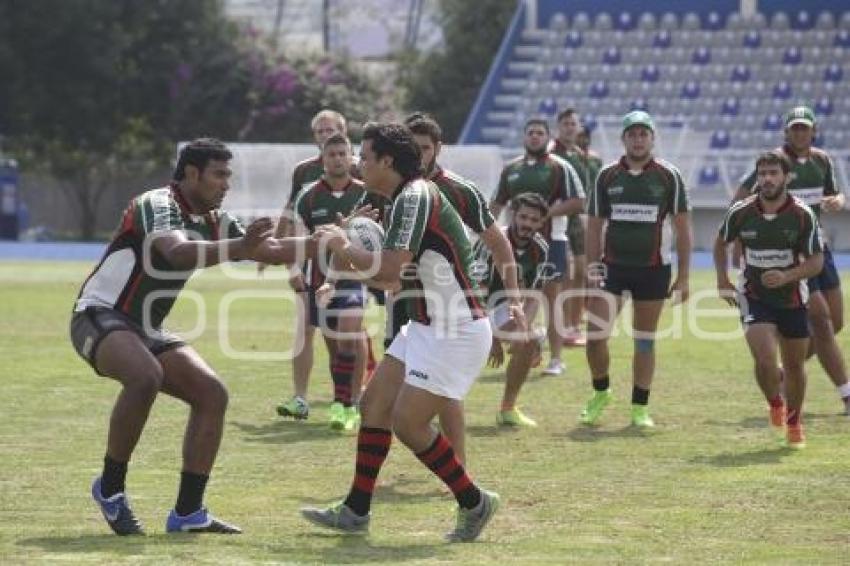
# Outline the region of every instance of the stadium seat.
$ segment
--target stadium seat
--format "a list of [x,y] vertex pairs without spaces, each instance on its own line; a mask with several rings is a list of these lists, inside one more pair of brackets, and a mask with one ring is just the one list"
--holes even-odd
[[665,12],[661,17],[658,24],[659,28],[670,31],[679,29],[679,22],[678,17],[675,13],[671,12]]
[[653,39],[652,46],[656,48],[669,48],[672,43],[672,37],[670,31],[665,29],[662,29],[657,31]]
[[658,82],[660,75],[660,71],[657,65],[653,64],[649,64],[642,69],[641,74],[641,80],[645,82]]
[[846,30],[850,30],[850,11],[845,11],[841,16],[839,23],[840,28]]
[[835,63],[831,63],[825,68],[823,76],[823,80],[826,82],[838,82],[842,80],[843,76],[843,68],[839,64]]
[[693,12],[689,12],[685,14],[682,20],[681,28],[687,30],[697,30],[701,28],[701,24],[700,20],[699,15]]
[[555,66],[552,71],[551,78],[553,81],[562,82],[566,82],[570,77],[570,71],[568,67],[564,64],[560,64]]
[[603,81],[596,81],[592,83],[590,88],[589,95],[592,98],[604,98],[608,96],[609,92],[609,88],[607,82]]
[[[850,47],[850,30],[845,28],[840,30],[837,32],[833,41],[833,45],[840,47]],[[842,24],[844,20],[842,16]]]
[[748,66],[744,65],[735,65],[732,70],[730,77],[730,81],[735,82],[746,82],[750,80],[751,76],[751,72]]
[[591,132],[595,130],[598,125],[597,117],[591,113],[585,113],[582,117],[582,123],[587,130]]
[[580,47],[583,43],[583,37],[581,31],[574,29],[568,32],[565,37],[564,42],[564,47],[571,48],[576,48]]
[[783,80],[776,84],[773,89],[772,95],[774,100],[786,100],[790,99],[793,93],[791,85],[788,81]]
[[605,50],[603,54],[602,61],[603,63],[611,65],[615,65],[620,63],[622,58],[620,50],[616,46],[612,46]]
[[823,11],[818,14],[815,23],[815,28],[821,30],[833,30],[835,27],[835,20],[834,16],[831,12],[827,11]]
[[783,63],[787,65],[799,65],[802,61],[802,54],[800,48],[795,45],[793,45],[787,48],[783,56]]
[[590,16],[585,12],[577,12],[573,18],[573,22],[572,26],[573,30],[580,31],[586,31],[592,27]]
[[596,17],[594,24],[594,29],[602,31],[605,31],[613,29],[613,19],[609,13],[605,12],[600,12]]
[[698,183],[701,186],[710,186],[718,184],[720,181],[720,175],[719,168],[715,165],[705,165],[699,170]]
[[629,31],[635,28],[636,24],[636,20],[632,14],[628,12],[621,12],[616,19],[615,25],[616,29],[620,30]]
[[744,36],[742,44],[744,47],[751,48],[757,48],[761,46],[761,33],[757,30],[748,30]]
[[652,31],[656,29],[656,17],[654,13],[650,12],[643,12],[639,17],[637,26],[639,30],[648,31]]
[[832,101],[829,97],[823,96],[818,99],[814,107],[814,111],[817,116],[828,116],[832,114],[834,109]]
[[639,110],[643,110],[647,112],[651,112],[649,102],[644,98],[640,97],[631,101],[628,108],[629,111]]
[[782,126],[782,117],[777,113],[771,113],[765,117],[762,126],[762,130],[767,131],[777,131],[781,130]]
[[738,116],[740,111],[740,102],[738,98],[734,97],[727,97],[723,102],[721,108],[721,115],[728,116]]
[[727,149],[730,144],[730,136],[728,131],[724,130],[717,130],[712,133],[710,141],[710,149]]
[[785,12],[779,11],[773,14],[770,24],[771,28],[775,30],[786,30],[790,28],[790,20],[788,16]]
[[704,25],[705,29],[714,30],[721,30],[724,26],[724,21],[721,15],[715,11],[711,11],[707,16]]
[[698,65],[707,65],[711,60],[711,52],[708,48],[703,46],[698,48],[694,50],[692,57],[691,62]]
[[568,28],[568,21],[566,15],[560,12],[556,12],[550,20],[549,29],[560,32],[566,31]]
[[811,29],[814,25],[815,21],[811,13],[805,10],[801,10],[794,15],[793,24],[793,28],[803,30]]
[[552,116],[556,113],[557,107],[556,101],[552,98],[549,97],[542,100],[541,101],[538,107],[538,112],[543,115]]
[[693,81],[689,81],[682,85],[680,97],[686,99],[696,99],[700,97],[700,83]]

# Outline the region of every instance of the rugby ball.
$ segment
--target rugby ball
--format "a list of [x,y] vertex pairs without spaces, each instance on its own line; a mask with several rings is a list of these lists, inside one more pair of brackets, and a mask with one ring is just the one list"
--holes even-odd
[[346,231],[349,241],[356,247],[372,252],[380,251],[383,247],[385,235],[384,231],[380,224],[366,217],[357,217],[349,220]]

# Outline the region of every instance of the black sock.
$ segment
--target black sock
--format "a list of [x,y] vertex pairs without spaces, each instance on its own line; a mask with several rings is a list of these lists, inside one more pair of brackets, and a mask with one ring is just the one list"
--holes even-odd
[[641,405],[647,405],[649,400],[650,390],[641,388],[637,386],[633,386],[632,399],[632,404]]
[[600,378],[596,378],[592,379],[592,384],[595,391],[607,391],[610,387],[610,380],[608,374]]
[[104,498],[108,498],[114,495],[125,491],[125,480],[128,466],[128,462],[119,462],[106,455],[104,458],[104,464],[101,481],[101,494]]
[[209,475],[197,474],[185,471],[181,473],[181,479],[177,502],[175,506],[176,513],[181,516],[186,516],[195,512],[201,509],[205,489]]

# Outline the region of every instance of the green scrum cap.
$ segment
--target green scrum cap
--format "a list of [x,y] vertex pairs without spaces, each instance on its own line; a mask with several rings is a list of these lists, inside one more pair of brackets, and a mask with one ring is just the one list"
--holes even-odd
[[785,120],[785,127],[787,128],[792,126],[795,124],[803,124],[809,127],[814,127],[815,123],[815,116],[813,111],[807,106],[797,106],[788,113]]
[[645,127],[654,132],[655,128],[654,122],[650,114],[642,110],[634,110],[625,115],[622,122],[622,131],[624,132],[633,126],[640,125]]

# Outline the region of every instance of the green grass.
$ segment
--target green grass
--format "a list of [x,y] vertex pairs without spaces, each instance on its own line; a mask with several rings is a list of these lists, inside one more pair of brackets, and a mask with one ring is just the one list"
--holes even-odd
[[[353,469],[354,437],[332,434],[324,424],[331,388],[324,353],[319,349],[311,389],[314,414],[307,423],[282,422],[274,413],[274,405],[292,391],[288,362],[235,360],[224,356],[218,344],[218,310],[224,294],[235,289],[283,289],[278,281],[232,281],[211,269],[188,286],[205,298],[208,328],[194,344],[229,385],[231,396],[225,438],[206,498],[211,510],[245,528],[241,537],[165,536],[164,521],[176,494],[185,406],[164,396],[158,400],[131,465],[128,483],[135,508],[149,530],[146,538],[121,539],[110,534],[88,495],[90,482],[100,469],[109,412],[117,384],[97,376],[74,354],[66,334],[70,308],[88,263],[0,263],[0,357],[3,369],[0,402],[0,556],[4,563],[40,562],[103,563],[121,560],[156,564],[189,560],[208,563],[558,563],[760,563],[847,564],[848,511],[849,418],[839,415],[840,403],[818,364],[812,363],[806,411],[809,447],[798,454],[780,449],[766,427],[766,409],[752,377],[751,362],[742,338],[724,342],[702,341],[690,336],[658,343],[658,368],[651,404],[658,430],[644,436],[628,427],[630,342],[622,336],[612,342],[612,379],[616,397],[597,429],[579,428],[576,418],[590,391],[583,350],[566,351],[566,377],[530,379],[523,396],[523,406],[542,426],[535,431],[505,432],[494,427],[502,380],[500,372],[486,371],[467,401],[470,470],[482,484],[501,493],[505,505],[479,544],[454,546],[440,540],[454,519],[453,502],[443,487],[397,442],[379,479],[370,537],[355,540],[326,534],[300,520],[298,507],[332,501],[346,493]],[[230,339],[240,351],[280,351],[290,340],[294,322],[282,300],[244,299],[233,305]],[[173,314],[171,328],[192,328],[197,308],[182,300]],[[700,319],[707,329],[735,329],[737,321]],[[695,275],[695,288],[707,288],[713,280],[704,271]],[[720,301],[707,301],[705,306],[721,309]]]

